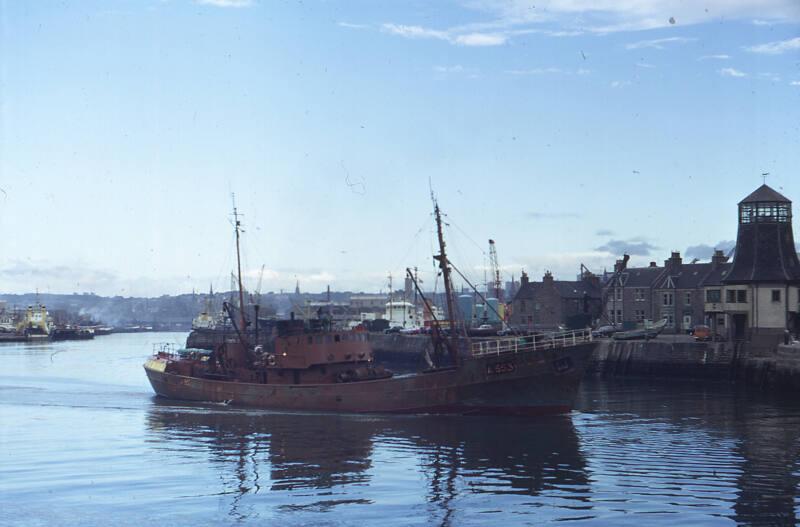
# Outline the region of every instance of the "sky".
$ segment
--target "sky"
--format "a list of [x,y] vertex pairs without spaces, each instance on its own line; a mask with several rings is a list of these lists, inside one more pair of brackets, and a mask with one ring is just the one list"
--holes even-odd
[[434,287],[431,188],[446,215],[449,257],[475,282],[484,282],[489,237],[495,240],[504,280],[525,270],[535,280],[548,269],[561,279],[575,279],[581,263],[599,273],[628,251],[635,266],[666,259],[672,250],[699,259],[736,239],[736,203],[765,181],[790,199],[800,202],[800,4],[795,0],[715,0],[694,2],[657,0],[405,1],[130,0],[66,2],[0,2],[0,291],[145,296],[228,289],[235,260],[231,221],[232,193],[243,218],[242,252],[246,287],[263,291],[302,290],[386,291],[390,272],[398,286],[406,267],[418,267],[426,289]]

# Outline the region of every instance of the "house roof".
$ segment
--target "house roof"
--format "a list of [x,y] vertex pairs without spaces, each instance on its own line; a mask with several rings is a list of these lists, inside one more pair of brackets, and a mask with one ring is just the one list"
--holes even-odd
[[704,287],[717,286],[723,285],[723,281],[726,277],[732,267],[732,263],[725,263],[720,265],[715,269],[713,270],[705,277],[700,285]]
[[[592,298],[601,298],[601,289],[589,281],[555,281],[551,282],[561,298],[574,299],[583,299],[585,294]],[[529,282],[522,284],[513,300],[533,300],[542,289],[547,285],[543,282]]]
[[654,287],[658,289],[674,288],[679,289],[695,289],[699,287],[708,274],[712,271],[713,265],[710,263],[698,263],[694,264],[683,264],[671,269],[664,275],[663,279],[658,281]]
[[620,281],[624,287],[650,287],[653,283],[664,270],[664,267],[643,267],[641,268],[630,268],[625,270],[620,276]]
[[739,204],[747,203],[766,202],[780,202],[791,203],[790,200],[767,185],[764,184],[742,200]]
[[601,294],[600,288],[596,286],[590,281],[554,281],[554,285],[562,298],[570,298],[581,299],[585,296],[600,298]]

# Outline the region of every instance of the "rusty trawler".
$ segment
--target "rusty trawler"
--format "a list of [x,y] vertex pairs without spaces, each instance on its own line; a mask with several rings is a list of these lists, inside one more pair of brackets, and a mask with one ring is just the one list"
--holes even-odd
[[[213,402],[286,411],[324,411],[366,413],[537,414],[562,413],[571,409],[578,386],[595,344],[590,331],[471,340],[457,320],[451,280],[451,262],[447,259],[438,204],[434,201],[434,212],[438,228],[439,254],[434,257],[443,276],[447,305],[447,320],[437,320],[433,325],[430,349],[426,350],[427,370],[397,376],[374,362],[372,350],[366,333],[357,331],[335,331],[322,320],[306,322],[294,319],[278,321],[272,329],[272,338],[261,344],[249,344],[244,328],[248,326],[242,309],[236,317],[230,305],[225,305],[239,339],[222,343],[212,351],[186,350],[176,353],[166,349],[158,350],[143,366],[156,394],[170,399]],[[240,224],[234,207],[237,255],[238,261]],[[240,305],[244,305],[242,296],[241,271],[239,264]]]

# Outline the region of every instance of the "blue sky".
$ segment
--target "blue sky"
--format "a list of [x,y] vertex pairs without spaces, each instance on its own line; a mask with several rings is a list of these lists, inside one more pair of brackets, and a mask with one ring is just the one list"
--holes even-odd
[[634,251],[633,264],[668,258],[669,251],[733,240],[736,232],[736,203],[761,183],[761,176],[793,201],[800,201],[800,7],[796,0],[681,2],[650,0],[589,1],[315,2],[146,0],[78,3],[0,1],[0,245],[0,291],[94,291],[100,294],[153,295],[227,287],[232,266],[231,191],[245,216],[246,273],[252,286],[264,264],[264,291],[293,287],[297,278],[303,290],[346,289],[373,291],[386,288],[386,275],[417,264],[427,277],[431,268],[430,180],[449,219],[448,239],[454,260],[481,282],[488,238],[494,238],[506,278],[524,268],[536,279],[548,268],[564,280],[576,276],[580,262],[599,272],[628,248]]

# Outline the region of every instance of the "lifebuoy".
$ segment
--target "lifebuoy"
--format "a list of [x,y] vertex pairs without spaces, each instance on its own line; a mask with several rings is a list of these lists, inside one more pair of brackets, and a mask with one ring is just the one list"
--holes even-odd
[[267,364],[270,366],[275,366],[276,362],[276,358],[274,354],[268,354],[267,357]]

